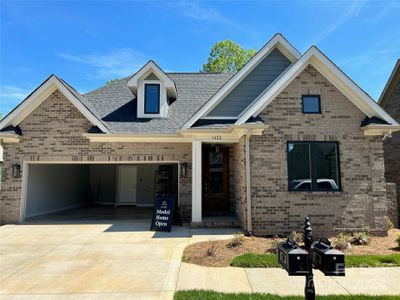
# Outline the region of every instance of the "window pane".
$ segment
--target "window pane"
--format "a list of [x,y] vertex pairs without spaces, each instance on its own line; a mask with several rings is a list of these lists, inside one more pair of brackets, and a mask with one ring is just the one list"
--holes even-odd
[[303,96],[303,112],[306,113],[320,113],[320,100],[318,96]]
[[145,87],[145,113],[151,113],[158,114],[159,112],[159,92],[160,86],[157,84],[146,84]]
[[313,156],[312,158],[315,169],[315,176],[314,176],[317,188],[317,189],[330,190],[339,190],[339,172],[338,168],[337,147],[337,143],[314,143]]
[[290,190],[311,190],[310,159],[310,145],[306,143],[288,143],[288,153],[289,187]]

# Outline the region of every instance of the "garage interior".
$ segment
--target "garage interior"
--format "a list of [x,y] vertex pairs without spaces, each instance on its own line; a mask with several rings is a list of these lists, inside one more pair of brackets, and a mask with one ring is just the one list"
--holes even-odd
[[25,209],[25,221],[47,218],[53,219],[97,221],[101,219],[113,221],[118,220],[151,220],[153,206],[156,195],[171,196],[177,199],[178,191],[178,164],[162,164],[147,164],[29,164]]

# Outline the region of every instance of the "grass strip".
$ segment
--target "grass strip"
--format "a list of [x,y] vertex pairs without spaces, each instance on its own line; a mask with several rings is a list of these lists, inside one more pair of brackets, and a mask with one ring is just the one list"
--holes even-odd
[[[345,267],[395,267],[400,266],[400,254],[392,254],[388,255],[345,255]],[[249,252],[234,258],[231,263],[231,266],[237,267],[252,268],[279,268],[280,266],[277,259],[277,255],[273,254],[257,254]]]
[[[304,296],[281,296],[268,294],[254,293],[241,293],[237,294],[229,293],[223,293],[211,291],[203,290],[188,290],[186,291],[177,291],[174,296],[174,300],[304,300]],[[378,296],[356,295],[332,295],[318,296],[317,294],[316,299],[319,300],[385,300],[395,300],[400,298],[399,296]]]

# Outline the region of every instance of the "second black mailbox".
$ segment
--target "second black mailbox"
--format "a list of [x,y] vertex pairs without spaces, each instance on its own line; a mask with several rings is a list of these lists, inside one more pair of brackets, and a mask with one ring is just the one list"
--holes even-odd
[[296,276],[302,276],[310,274],[311,266],[309,252],[297,246],[295,242],[289,239],[288,241],[281,244],[278,248],[278,260],[283,267],[285,268],[289,275]]
[[330,242],[328,239],[321,237],[319,241],[315,242],[311,245],[311,251],[312,263],[313,267],[318,269],[322,271],[325,276],[345,276],[345,268],[344,253],[332,247]]

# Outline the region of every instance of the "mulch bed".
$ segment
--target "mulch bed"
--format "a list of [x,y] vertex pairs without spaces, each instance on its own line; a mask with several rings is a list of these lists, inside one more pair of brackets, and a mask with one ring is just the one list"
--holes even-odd
[[[185,248],[182,261],[202,266],[217,267],[224,267],[229,266],[233,258],[248,252],[257,253],[272,253],[276,247],[277,242],[283,241],[283,239],[276,239],[275,242],[272,238],[254,237],[243,237],[240,245],[234,247],[230,245],[231,240],[214,240],[192,244]],[[374,254],[387,254],[400,253],[400,249],[395,241],[396,236],[400,233],[400,229],[393,229],[388,232],[388,237],[372,237],[371,241],[369,245],[352,245],[352,248],[343,251],[347,254],[357,255]],[[333,237],[329,239],[334,242],[336,238]]]

